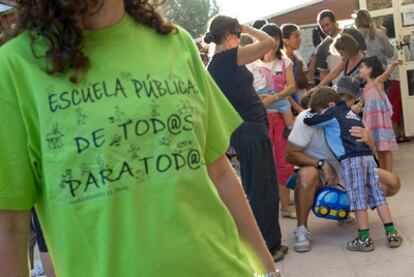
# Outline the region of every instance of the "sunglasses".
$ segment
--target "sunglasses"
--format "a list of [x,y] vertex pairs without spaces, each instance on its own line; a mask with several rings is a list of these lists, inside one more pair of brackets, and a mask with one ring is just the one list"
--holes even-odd
[[231,33],[235,35],[236,35],[239,40],[241,37],[241,33],[239,30],[238,32],[235,31]]

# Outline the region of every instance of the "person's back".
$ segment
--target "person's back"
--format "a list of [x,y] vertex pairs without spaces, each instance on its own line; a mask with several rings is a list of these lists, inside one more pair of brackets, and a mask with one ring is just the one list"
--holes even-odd
[[394,53],[394,48],[390,42],[389,43],[388,39],[383,31],[377,29],[376,31],[375,29],[375,34],[374,38],[371,38],[369,34],[363,34],[366,42],[367,48],[366,56],[368,57],[375,56],[380,60],[384,68],[388,67],[387,66],[387,62],[389,58],[393,57]]
[[336,106],[328,109],[322,113],[315,113],[304,119],[305,124],[316,127],[323,127],[325,132],[326,141],[331,150],[339,161],[352,157],[355,157],[368,155],[372,155],[372,152],[366,144],[358,142],[354,137],[352,137],[349,131],[352,127],[364,127],[361,118],[350,109],[345,102],[339,102]]
[[237,63],[237,56],[238,48],[235,48],[215,54],[211,59],[207,67],[214,80],[229,100],[245,121],[260,122],[266,122],[266,110],[263,105],[253,86],[254,79],[252,73],[244,66],[239,66]]
[[[156,32],[155,28],[138,22],[134,15],[120,5],[119,19],[112,25],[79,33],[83,37],[82,58],[88,57],[87,70],[81,66],[74,71],[59,71],[61,48],[53,49],[53,59],[37,58],[49,50],[46,37],[40,36],[32,42],[29,30],[0,48],[0,104],[0,118],[3,123],[0,128],[0,240],[5,242],[3,227],[15,225],[7,222],[4,210],[9,214],[27,211],[35,204],[58,277],[87,276],[235,276],[252,276],[252,269],[239,238],[238,225],[220,192],[220,183],[212,172],[218,172],[210,166],[222,160],[228,165],[224,155],[229,143],[231,133],[243,122],[222,94],[205,69],[191,38],[183,29],[176,27],[167,32],[167,26],[159,26],[164,34]],[[243,203],[248,213],[242,216],[245,223],[250,217],[249,233],[256,233],[256,242],[261,238],[238,182],[226,182],[226,187],[236,183],[241,198],[232,203]],[[0,259],[0,276],[28,276],[21,270],[25,263],[13,266]],[[24,226],[12,233],[24,241]],[[236,176],[228,176],[224,166],[219,176],[237,180]],[[20,250],[17,237],[12,252],[26,253]],[[66,51],[75,45],[65,41]],[[267,253],[269,263],[274,268],[272,257]],[[262,254],[267,250],[262,239]],[[1,254],[7,245],[0,244]],[[37,13],[26,6],[23,10]],[[64,57],[74,53],[64,52]]]

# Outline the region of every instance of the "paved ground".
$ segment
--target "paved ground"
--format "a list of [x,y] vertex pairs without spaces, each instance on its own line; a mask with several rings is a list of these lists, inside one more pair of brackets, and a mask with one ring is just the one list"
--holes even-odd
[[397,249],[388,249],[386,242],[382,224],[376,213],[370,213],[370,225],[371,235],[376,245],[376,251],[369,253],[358,253],[350,252],[345,249],[344,244],[356,236],[356,226],[341,227],[335,222],[316,218],[312,213],[309,226],[312,233],[313,245],[313,250],[307,253],[298,254],[293,251],[293,237],[292,233],[296,225],[295,220],[282,219],[281,223],[284,243],[291,248],[284,261],[277,264],[284,277],[356,277],[386,277],[390,276],[397,277],[414,277],[414,271],[414,153],[414,143],[400,145],[400,149],[395,155],[395,172],[401,177],[402,187],[399,193],[388,200],[396,224],[405,240],[402,246]]

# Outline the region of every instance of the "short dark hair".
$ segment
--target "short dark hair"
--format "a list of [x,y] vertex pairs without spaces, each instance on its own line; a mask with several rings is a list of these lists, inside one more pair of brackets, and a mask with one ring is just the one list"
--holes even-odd
[[317,89],[312,96],[310,100],[310,106],[312,111],[315,111],[320,108],[325,109],[329,107],[329,103],[333,102],[337,104],[338,103],[340,102],[340,97],[336,91],[333,88],[325,86],[322,86]]
[[388,15],[383,21],[382,26],[386,27],[387,33],[388,38],[394,38],[396,37],[395,32],[394,20],[393,15]]
[[318,14],[317,19],[318,24],[322,19],[327,18],[329,18],[331,22],[336,22],[336,18],[335,13],[331,10],[325,9],[327,10],[323,10]]
[[305,95],[307,96],[304,96],[300,102],[300,103],[302,107],[302,108],[307,109],[310,107],[310,102],[311,96],[309,95]]
[[283,24],[281,27],[282,32],[283,36],[283,38],[288,39],[290,38],[295,31],[300,31],[300,27],[294,24]]
[[259,19],[255,20],[252,24],[252,27],[259,30],[265,25],[268,24],[268,21],[264,19]]
[[372,56],[370,57],[369,57],[362,59],[361,64],[363,64],[372,69],[370,76],[370,78],[374,79],[378,77],[384,73],[384,69],[381,62],[380,61],[376,56]]
[[284,48],[283,37],[282,32],[278,25],[277,25],[273,23],[268,23],[261,28],[262,31],[266,33],[270,36],[275,39],[278,39],[280,43],[279,42],[279,47],[277,51],[276,52],[276,56],[280,59],[281,59],[283,55],[282,52],[283,46]]

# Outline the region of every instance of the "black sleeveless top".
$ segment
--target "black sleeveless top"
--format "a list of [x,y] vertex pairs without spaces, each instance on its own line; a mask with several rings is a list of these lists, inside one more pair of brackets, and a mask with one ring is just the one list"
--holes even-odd
[[253,86],[253,74],[244,66],[239,66],[237,63],[237,58],[238,48],[235,48],[215,54],[208,65],[208,70],[219,87],[223,92],[227,98],[243,119],[245,121],[265,123],[267,119],[267,112]]

